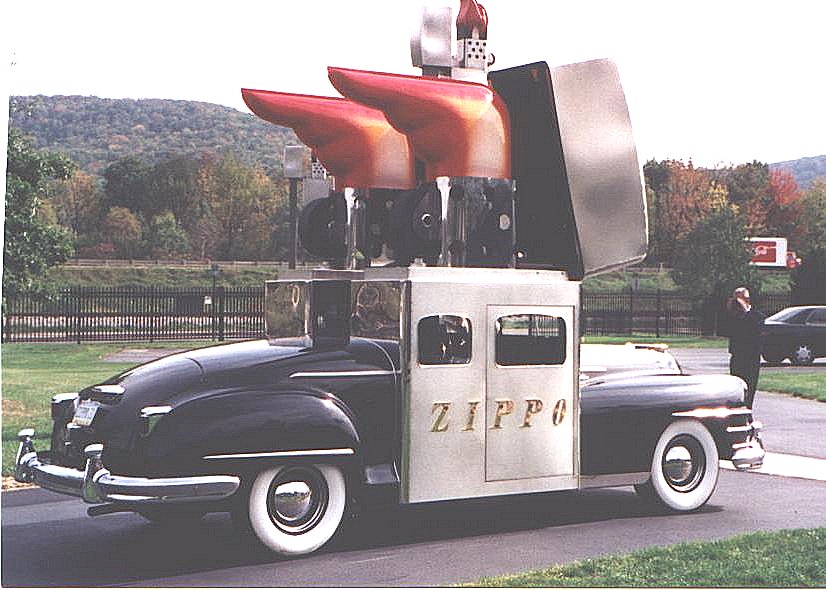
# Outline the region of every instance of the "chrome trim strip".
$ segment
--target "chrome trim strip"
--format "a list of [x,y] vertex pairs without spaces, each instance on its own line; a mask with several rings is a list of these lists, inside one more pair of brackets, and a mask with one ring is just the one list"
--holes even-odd
[[104,394],[113,395],[121,395],[126,391],[123,387],[119,385],[98,385],[92,388],[95,392]]
[[604,487],[614,487],[632,485],[636,485],[644,483],[650,478],[650,472],[632,472],[630,473],[594,475],[581,475],[579,488],[582,489]]
[[79,396],[78,392],[70,393],[60,393],[53,396],[51,400],[51,404],[59,404],[68,401],[72,401],[76,400]]
[[140,418],[148,418],[154,416],[160,416],[168,414],[172,411],[172,406],[164,405],[166,406],[149,406],[145,407],[140,410]]
[[398,372],[390,370],[366,370],[364,371],[329,371],[307,372],[297,372],[290,375],[290,378],[325,378],[348,377],[393,376],[395,376]]
[[355,451],[350,448],[341,448],[339,449],[318,449],[302,450],[280,451],[248,453],[222,454],[204,456],[201,458],[207,460],[222,459],[270,458],[290,458],[306,456],[340,456],[353,455]]
[[752,410],[745,408],[736,408],[719,407],[715,408],[700,408],[687,411],[673,412],[671,416],[678,417],[711,418],[725,418],[738,415],[748,415],[752,414]]
[[739,432],[748,432],[752,430],[752,426],[750,425],[747,425],[743,426],[730,426],[726,428],[726,431],[730,433]]

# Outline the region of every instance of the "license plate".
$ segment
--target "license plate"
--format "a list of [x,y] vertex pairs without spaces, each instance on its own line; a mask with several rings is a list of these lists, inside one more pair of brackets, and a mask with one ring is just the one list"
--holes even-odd
[[80,402],[74,415],[73,422],[74,423],[81,426],[90,426],[100,405],[98,402],[85,400]]

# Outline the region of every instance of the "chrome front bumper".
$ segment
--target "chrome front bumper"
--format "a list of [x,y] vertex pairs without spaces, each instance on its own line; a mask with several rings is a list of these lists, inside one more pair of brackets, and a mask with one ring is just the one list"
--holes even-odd
[[731,460],[735,468],[742,471],[759,469],[762,466],[765,455],[765,451],[759,436],[762,425],[759,421],[751,421],[747,426],[741,427],[727,427],[728,433],[743,431],[747,432],[747,438],[745,442],[732,445],[733,451]]
[[750,441],[741,445],[736,445],[731,460],[735,468],[742,471],[759,469],[762,466],[765,455],[765,451],[759,438],[755,438]]
[[114,502],[137,504],[165,504],[222,500],[234,494],[240,486],[240,478],[231,475],[197,476],[174,478],[144,478],[113,475],[102,465],[103,444],[93,444],[85,448],[86,462],[85,471],[49,464],[44,454],[38,454],[34,448],[34,429],[23,429],[18,435],[20,442],[15,464],[15,479],[22,483],[34,483],[46,489],[82,498],[86,503],[95,504]]

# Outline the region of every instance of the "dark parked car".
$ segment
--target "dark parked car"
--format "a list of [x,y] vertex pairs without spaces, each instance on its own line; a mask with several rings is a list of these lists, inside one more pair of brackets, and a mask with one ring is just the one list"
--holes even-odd
[[801,306],[786,308],[766,319],[762,331],[763,357],[770,363],[779,363],[788,357],[794,365],[811,365],[817,357],[826,357],[826,306]]

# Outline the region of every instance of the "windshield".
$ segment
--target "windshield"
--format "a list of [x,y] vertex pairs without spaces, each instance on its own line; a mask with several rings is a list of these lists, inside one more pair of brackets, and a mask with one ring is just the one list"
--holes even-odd
[[783,322],[793,324],[800,324],[804,323],[808,315],[812,310],[808,308],[788,308],[778,312],[766,319],[768,321]]

